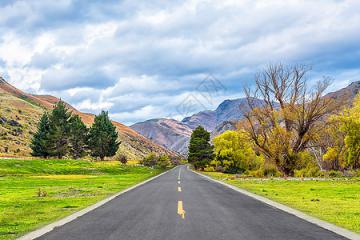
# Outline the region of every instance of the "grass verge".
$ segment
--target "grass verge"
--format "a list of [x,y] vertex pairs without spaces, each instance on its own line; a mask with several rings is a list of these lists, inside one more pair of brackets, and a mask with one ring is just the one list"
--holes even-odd
[[303,181],[299,180],[269,179],[261,179],[237,178],[233,175],[213,172],[201,172],[209,176],[262,196],[291,207],[318,218],[327,221],[355,232],[360,233],[360,178],[347,179],[345,178],[337,179],[329,179],[307,180]]
[[93,162],[82,160],[35,160],[1,159],[0,162],[0,240],[9,239],[13,239],[33,229],[38,228],[88,206],[115,193],[145,180],[160,173],[162,171],[139,166],[124,166],[117,162]]

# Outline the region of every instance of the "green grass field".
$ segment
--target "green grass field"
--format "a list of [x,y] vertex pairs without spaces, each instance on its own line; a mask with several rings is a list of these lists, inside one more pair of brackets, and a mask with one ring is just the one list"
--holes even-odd
[[315,180],[308,180],[304,181],[298,180],[244,179],[240,178],[236,178],[232,175],[219,173],[211,173],[207,172],[206,174],[210,176],[254,193],[268,198],[296,209],[323,220],[330,222],[358,233],[360,233],[360,179],[337,179]]
[[10,160],[0,159],[0,239],[13,239],[29,231],[61,218],[96,202],[106,197],[151,177],[162,171],[138,166],[123,166],[118,162],[93,162],[82,160]]

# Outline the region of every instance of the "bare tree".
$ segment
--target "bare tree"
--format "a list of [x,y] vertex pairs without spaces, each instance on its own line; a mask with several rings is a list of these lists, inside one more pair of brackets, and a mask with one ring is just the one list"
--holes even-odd
[[273,161],[285,175],[293,175],[298,159],[298,154],[309,147],[309,142],[313,140],[317,128],[321,128],[324,117],[329,114],[334,112],[338,107],[332,99],[323,97],[324,92],[331,82],[326,78],[316,83],[309,91],[307,84],[307,73],[311,70],[308,66],[304,65],[285,66],[281,64],[270,65],[265,69],[257,74],[255,78],[255,89],[245,89],[248,102],[251,111],[245,114],[246,123],[242,127],[247,130],[255,144],[257,149],[269,160]]

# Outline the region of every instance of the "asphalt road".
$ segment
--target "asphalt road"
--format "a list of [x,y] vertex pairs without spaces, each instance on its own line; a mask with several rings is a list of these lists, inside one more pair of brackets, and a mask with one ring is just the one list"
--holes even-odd
[[336,234],[251,198],[224,186],[206,179],[181,166],[163,175],[158,178],[120,196],[104,205],[61,227],[55,229],[38,239],[59,240],[161,240],[212,240],[219,240],[223,239],[230,240],[262,240],[266,239],[279,240],[295,240],[299,239],[306,240],[321,240],[346,239]]

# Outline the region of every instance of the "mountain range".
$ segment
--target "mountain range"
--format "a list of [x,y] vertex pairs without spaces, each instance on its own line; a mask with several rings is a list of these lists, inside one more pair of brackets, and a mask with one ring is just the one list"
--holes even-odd
[[[172,119],[166,119],[162,118],[158,119],[152,119],[134,124],[130,127],[141,134],[149,138],[156,143],[167,148],[175,151],[183,155],[186,155],[191,134],[196,127],[200,125],[204,127],[207,131],[211,132],[211,136],[214,137],[222,133],[227,130],[234,130],[238,121],[243,118],[244,114],[250,110],[246,98],[240,98],[236,99],[223,101],[215,110],[210,110],[202,111],[185,118],[181,121],[179,121]],[[337,91],[328,93],[323,97],[330,97],[337,101],[351,101],[360,90],[360,81],[357,81],[344,88]],[[255,104],[260,105],[262,104],[262,100],[256,100]]]
[[[189,142],[192,131],[199,125],[203,126],[208,131],[212,133],[212,137],[230,129],[235,129],[236,121],[242,118],[249,109],[246,98],[238,98],[240,99],[228,100],[223,101],[214,111],[210,110],[202,111],[191,116],[185,117],[181,122],[174,119],[167,119],[163,118],[157,119],[152,119],[142,122],[137,123],[131,126],[130,127],[158,144],[175,151],[181,154],[186,155]],[[261,105],[262,101],[258,100],[257,104]]]
[[[51,110],[60,99],[56,97],[48,95],[35,95],[26,93],[16,88],[0,77],[0,156],[29,156],[31,152],[30,146],[31,137],[37,128],[37,124],[43,112]],[[160,154],[167,154],[173,156],[177,155],[177,153],[164,147],[160,146],[132,129],[114,120],[113,123],[116,127],[121,142],[119,152],[123,153],[131,159],[138,159],[143,157],[149,153],[154,152]],[[69,109],[75,114],[80,116],[85,124],[89,126],[93,123],[94,115],[92,114],[80,112],[69,104],[66,103]]]

